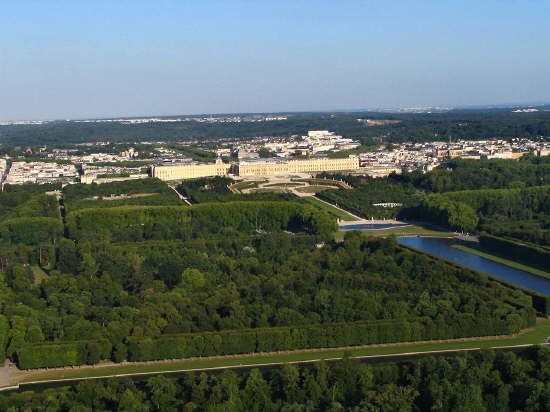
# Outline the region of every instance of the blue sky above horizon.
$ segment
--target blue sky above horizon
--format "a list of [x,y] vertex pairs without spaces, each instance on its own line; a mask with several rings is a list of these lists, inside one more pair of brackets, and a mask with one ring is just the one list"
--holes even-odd
[[352,109],[382,107],[473,105],[550,101],[550,2],[541,0],[427,1],[315,1],[311,0],[241,1],[96,0],[87,2],[60,0],[9,0],[3,3],[0,30],[0,120],[69,118],[202,113],[261,112]]

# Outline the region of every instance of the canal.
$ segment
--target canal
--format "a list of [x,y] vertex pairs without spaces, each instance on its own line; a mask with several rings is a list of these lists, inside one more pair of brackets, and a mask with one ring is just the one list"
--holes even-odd
[[408,226],[408,224],[384,223],[362,223],[360,224],[354,224],[344,225],[340,226],[340,230],[346,231],[355,230],[374,230],[389,229],[399,227]]
[[424,251],[450,261],[455,262],[506,281],[546,295],[550,295],[550,279],[546,279],[542,277],[492,261],[468,252],[457,249],[452,247],[453,240],[442,238],[418,237],[397,237],[398,243]]

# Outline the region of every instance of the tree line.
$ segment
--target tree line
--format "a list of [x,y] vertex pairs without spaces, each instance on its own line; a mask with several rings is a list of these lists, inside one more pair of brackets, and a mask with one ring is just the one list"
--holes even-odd
[[[58,121],[40,125],[14,125],[0,126],[0,144],[17,146],[22,145],[41,145],[55,143],[76,143],[102,141],[108,140],[112,142],[130,142],[158,140],[171,141],[204,141],[227,138],[238,139],[250,139],[260,136],[282,136],[305,135],[308,130],[330,130],[345,136],[360,138],[363,144],[369,145],[383,141],[390,142],[413,141],[417,142],[454,139],[479,140],[494,138],[509,138],[526,137],[537,138],[550,136],[550,116],[546,110],[532,113],[511,113],[509,109],[503,110],[488,110],[452,111],[445,113],[389,113],[369,112],[347,113],[290,113],[287,120],[266,122],[204,123],[190,121],[184,122],[133,124],[109,123],[78,123],[67,121]],[[398,120],[397,123],[375,126],[368,126],[357,119],[379,119]]]
[[393,180],[409,183],[422,190],[438,193],[453,191],[488,189],[514,189],[532,186],[542,186],[550,183],[550,156],[541,157],[532,155],[525,155],[518,160],[500,159],[480,159],[482,160],[456,158],[447,160],[442,166],[438,167],[427,173],[418,170],[410,172],[405,171],[402,175],[391,175]]
[[483,234],[479,238],[480,245],[483,249],[504,257],[509,258],[527,265],[535,266],[539,267],[543,270],[550,272],[550,247],[544,247],[511,239],[503,238],[487,234]]
[[[498,235],[505,235],[542,244],[550,244],[550,186],[537,186],[520,189],[487,189],[447,192],[440,194],[431,194],[422,199],[419,205],[401,211],[400,216],[405,218],[431,221],[455,230],[471,232],[477,230],[481,230]],[[530,233],[520,226],[524,222],[538,230]]]
[[116,410],[122,412],[175,411],[245,411],[256,412],[279,411],[358,411],[377,412],[442,410],[451,412],[470,411],[510,411],[543,412],[548,410],[550,403],[550,350],[545,347],[533,347],[517,353],[505,351],[485,351],[461,354],[451,357],[424,357],[417,360],[369,365],[346,356],[337,362],[320,362],[310,366],[284,365],[278,368],[239,371],[229,370],[220,373],[190,372],[177,377],[155,376],[145,380],[133,380],[129,378],[115,378],[107,380],[87,380],[71,386],[58,387],[45,390],[0,395],[0,409],[11,412],[36,411]]

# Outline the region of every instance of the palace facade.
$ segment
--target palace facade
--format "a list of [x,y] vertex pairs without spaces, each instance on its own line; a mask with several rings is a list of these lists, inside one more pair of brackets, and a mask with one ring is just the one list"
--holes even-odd
[[231,165],[224,163],[220,158],[214,163],[201,163],[193,162],[181,164],[167,165],[157,165],[152,167],[152,176],[164,180],[179,180],[203,177],[228,175],[230,172],[239,176],[257,176],[282,175],[296,173],[307,172],[318,173],[328,171],[342,171],[359,169],[359,158],[356,156],[350,156],[345,158],[326,158],[288,159],[273,158],[265,159],[245,159]]
[[151,173],[152,177],[158,178],[165,181],[190,179],[194,178],[216,176],[223,176],[228,174],[231,166],[230,164],[223,163],[222,159],[217,159],[215,163],[204,163],[192,162],[180,164],[166,165],[158,165],[152,166]]
[[240,176],[265,176],[283,174],[288,174],[306,172],[316,172],[335,171],[354,170],[359,168],[359,159],[356,155],[351,157],[332,159],[334,158],[319,158],[297,159],[290,160],[282,159],[260,159],[242,160],[236,166],[236,174]]

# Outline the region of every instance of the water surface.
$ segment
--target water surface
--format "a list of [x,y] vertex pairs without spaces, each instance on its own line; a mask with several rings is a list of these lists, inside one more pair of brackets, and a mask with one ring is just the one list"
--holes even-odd
[[372,224],[352,224],[340,226],[340,229],[345,231],[350,230],[373,230],[387,229],[405,226],[409,225],[407,224],[388,224],[378,223],[374,223]]
[[527,288],[546,295],[550,295],[550,280],[539,276],[492,261],[468,252],[451,247],[453,240],[441,238],[417,237],[397,237],[399,243],[427,252],[453,262],[455,262],[523,287]]

